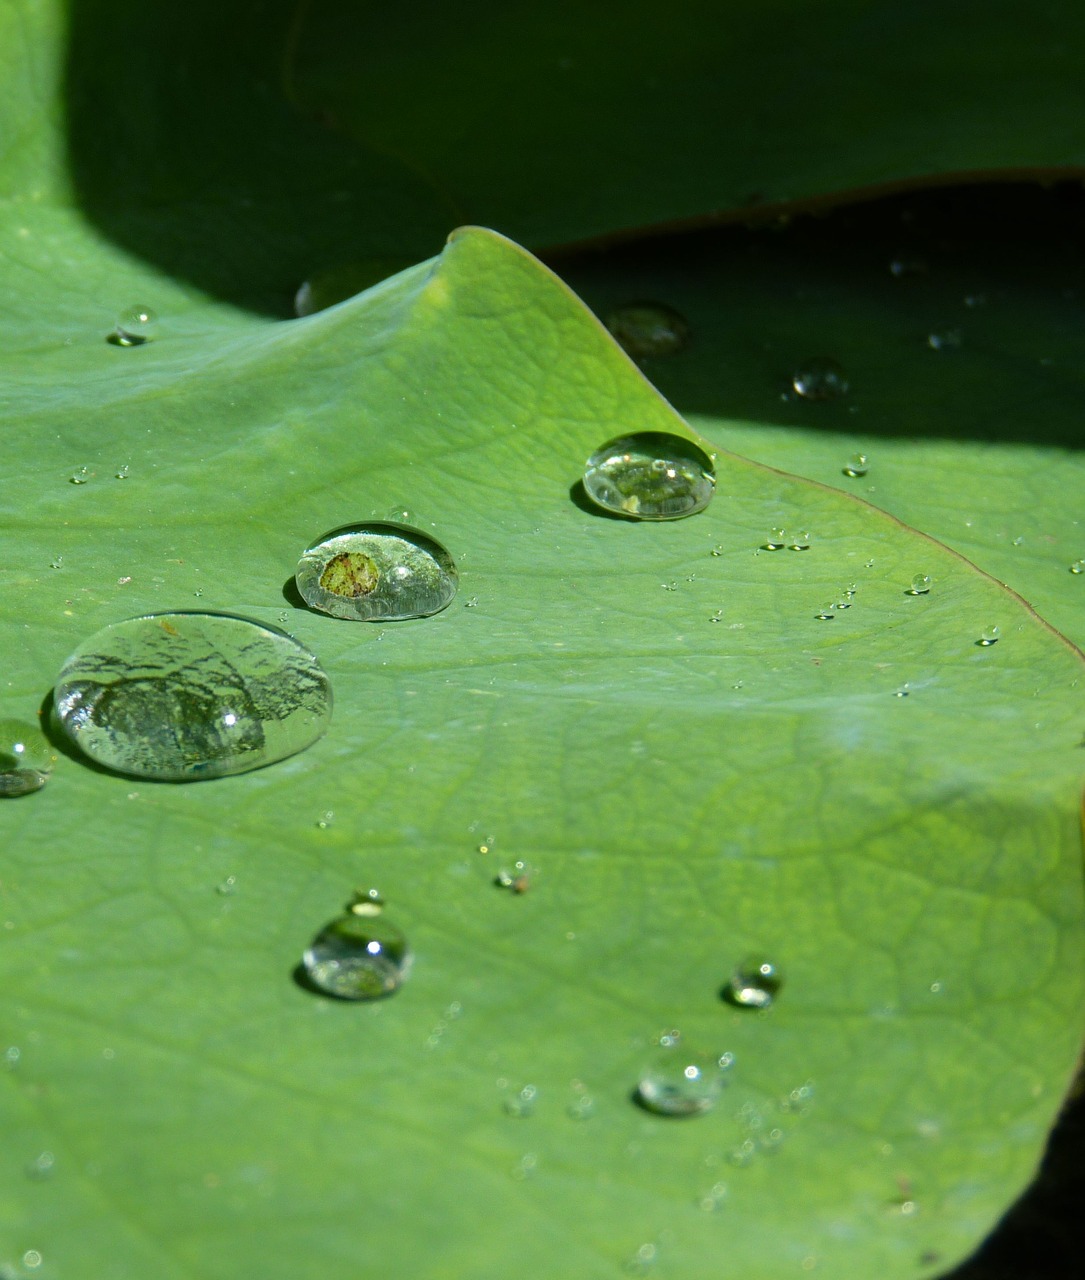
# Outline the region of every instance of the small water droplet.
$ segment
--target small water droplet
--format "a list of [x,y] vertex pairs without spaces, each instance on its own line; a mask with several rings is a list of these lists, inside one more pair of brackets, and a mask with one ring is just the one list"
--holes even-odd
[[72,473],[69,478],[69,482],[74,485],[81,485],[87,483],[89,476],[89,470],[87,466],[81,466]]
[[914,277],[927,274],[928,266],[925,260],[920,257],[911,255],[901,255],[891,260],[889,264],[889,271],[896,278]]
[[865,563],[865,567],[869,569],[874,567],[875,563],[875,559],[868,559]]
[[792,385],[796,393],[806,400],[823,401],[836,400],[846,395],[849,389],[849,383],[842,365],[837,361],[829,357],[813,357],[804,361],[796,370],[792,377]]
[[18,797],[38,791],[48,782],[56,762],[56,756],[44,735],[37,727],[15,719],[1,719],[0,724],[0,797]]
[[56,570],[62,569],[64,560],[63,555],[55,555],[50,563],[50,568]]
[[805,551],[809,549],[811,544],[811,536],[809,532],[803,531],[799,533],[791,535],[788,540],[788,548],[793,551]]
[[714,557],[721,557],[724,553],[724,548],[722,544],[718,544],[712,548],[710,554]]
[[762,545],[764,550],[775,551],[782,549],[787,545],[788,537],[786,530],[780,527],[771,530],[767,539]]
[[714,492],[715,474],[711,458],[692,441],[668,433],[648,432],[618,437],[601,446],[587,460],[583,481],[584,490],[591,500],[604,510],[638,520],[674,520],[697,513],[707,506]]
[[869,469],[869,463],[868,456],[863,453],[855,453],[848,461],[843,468],[843,475],[850,477],[861,477],[866,475]]
[[821,609],[814,615],[817,620],[822,620],[826,621],[835,619],[835,611],[836,607],[835,603],[828,603],[821,606]]
[[1000,639],[1001,633],[1000,629],[996,624],[983,629],[977,642],[980,647],[988,647],[994,645]]
[[616,340],[631,358],[638,360],[643,358],[674,355],[687,345],[690,331],[687,321],[675,310],[663,304],[651,302],[639,302],[624,305],[611,311],[606,318],[606,326]]
[[932,585],[932,579],[930,575],[921,573],[914,576],[906,593],[915,596],[926,594],[930,592]]
[[118,345],[126,347],[139,346],[157,337],[159,329],[157,317],[149,307],[136,305],[127,308],[117,316],[115,327],[111,338]]
[[722,621],[723,610],[718,608],[709,618],[709,622],[718,623]]
[[506,1114],[519,1119],[529,1118],[534,1113],[538,1098],[538,1088],[533,1084],[526,1084],[513,1094],[503,1100],[503,1108]]
[[525,861],[517,860],[511,869],[503,868],[496,874],[494,883],[498,886],[506,889],[515,894],[524,894],[530,889],[534,875],[534,869]]
[[383,912],[385,901],[379,890],[373,886],[365,890],[356,891],[349,907],[350,912],[358,916],[371,917],[379,915]]
[[116,479],[123,480],[129,477],[129,467],[127,464],[120,467],[114,474]]
[[1073,574],[1077,575],[1085,573],[1085,559],[1080,559],[1073,562],[1069,567],[1069,571]]
[[398,990],[409,974],[413,958],[404,934],[382,914],[360,914],[355,908],[360,904],[356,900],[348,910],[321,930],[304,953],[302,963],[309,980],[321,991],[345,1000],[373,1000],[391,995]]
[[962,335],[960,329],[948,329],[943,331],[931,332],[927,338],[927,345],[932,349],[937,351],[952,350],[960,347],[962,342]]
[[1024,544],[1025,540],[1023,536],[1017,536],[1012,539],[1012,545],[1016,547]]
[[587,1120],[593,1117],[597,1111],[594,1100],[588,1093],[579,1093],[568,1106],[567,1111],[570,1118],[579,1121]]
[[899,689],[895,691],[894,696],[900,698],[908,697],[911,692],[907,683],[906,683],[899,688]]
[[653,1243],[647,1242],[640,1246],[625,1265],[625,1270],[631,1275],[644,1275],[656,1264],[658,1253],[657,1246]]
[[724,989],[722,995],[729,1003],[744,1008],[765,1009],[771,1006],[782,985],[782,977],[775,963],[765,957],[751,957],[738,965]]
[[717,1182],[706,1192],[700,1198],[698,1202],[700,1208],[706,1212],[715,1212],[721,1208],[727,1195],[727,1185],[722,1182]]
[[28,1269],[32,1270],[41,1266],[43,1259],[41,1252],[35,1249],[30,1249],[23,1254],[22,1261],[23,1265]]
[[216,886],[216,892],[222,896],[231,896],[237,891],[237,879],[236,875],[229,875]]
[[27,1176],[35,1180],[45,1180],[51,1177],[55,1168],[55,1157],[51,1151],[43,1151],[39,1155],[29,1162],[26,1168]]
[[479,603],[479,599],[477,595],[472,595],[469,599],[464,602],[464,608],[477,608]]
[[310,608],[338,618],[365,621],[401,620],[431,615],[447,607],[458,589],[458,574],[451,556],[439,542],[414,528],[397,524],[376,523],[340,527],[326,534],[304,552],[294,575],[299,593]]
[[229,614],[191,611],[145,615],[107,626],[86,640],[67,660],[56,681],[54,700],[58,721],[68,738],[94,761],[116,772],[166,781],[189,781],[245,772],[285,758],[307,748],[324,733],[330,720],[332,697],[327,676],[311,652],[277,629]]
[[333,810],[327,810],[322,813],[316,824],[318,828],[323,830],[331,827],[334,821],[335,816]]
[[724,1080],[719,1058],[686,1050],[675,1033],[660,1038],[659,1047],[651,1056],[641,1071],[635,1096],[642,1107],[657,1114],[674,1117],[704,1114],[714,1106],[721,1092]]

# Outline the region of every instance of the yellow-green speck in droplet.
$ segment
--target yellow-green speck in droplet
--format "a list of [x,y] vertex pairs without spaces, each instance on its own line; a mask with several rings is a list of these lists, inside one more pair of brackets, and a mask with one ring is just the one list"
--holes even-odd
[[711,1109],[719,1098],[730,1062],[710,1055],[688,1051],[679,1040],[661,1044],[642,1067],[634,1097],[640,1106],[661,1116],[686,1117],[703,1114]]
[[40,790],[50,778],[57,758],[41,730],[34,726],[15,719],[1,719],[0,724],[0,797],[17,797]]
[[135,305],[127,308],[118,315],[114,330],[110,337],[116,345],[130,347],[142,345],[158,336],[158,318],[151,309],[142,305]]
[[395,994],[409,974],[413,957],[404,934],[378,910],[374,913],[361,914],[353,908],[356,904],[321,930],[303,954],[302,967],[310,983],[321,992],[346,1000],[372,1000]]
[[1000,626],[993,625],[983,629],[977,643],[981,647],[990,647],[997,643],[1001,636]]
[[708,455],[689,439],[665,433],[645,432],[615,438],[600,447],[588,458],[583,478],[584,490],[591,501],[604,510],[633,519],[658,521],[679,519],[702,511],[712,498],[715,484],[714,466]]
[[796,393],[804,399],[818,401],[828,401],[838,399],[846,395],[849,389],[849,382],[842,365],[837,361],[829,357],[812,357],[802,362],[792,376],[792,385]]
[[842,469],[845,476],[855,478],[865,476],[869,469],[869,463],[868,456],[863,453],[855,453],[848,461]]
[[326,674],[311,651],[277,628],[230,614],[194,611],[145,615],[107,626],[84,642],[65,663],[56,682],[54,697],[57,718],[66,735],[92,760],[116,772],[163,781],[190,781],[246,772],[292,755],[311,745],[325,732],[331,715],[332,693]]
[[914,575],[906,594],[916,596],[926,594],[930,592],[932,585],[932,579],[930,575],[923,573]]
[[772,1004],[782,985],[782,977],[775,963],[763,956],[749,957],[738,965],[722,992],[723,998],[737,1007],[759,1009],[766,1009]]
[[615,308],[606,318],[606,326],[617,341],[633,359],[674,355],[688,344],[690,331],[687,321],[675,310],[663,304],[652,302],[635,302]]
[[427,616],[446,608],[458,590],[458,572],[449,551],[433,538],[409,526],[392,523],[369,523],[340,527],[323,536],[303,553],[295,573],[297,588],[310,608],[343,619],[382,622]]

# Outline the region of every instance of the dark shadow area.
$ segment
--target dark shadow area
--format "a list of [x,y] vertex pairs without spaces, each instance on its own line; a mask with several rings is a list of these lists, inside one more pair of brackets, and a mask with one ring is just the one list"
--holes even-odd
[[297,0],[195,0],[166,5],[70,0],[65,91],[69,164],[78,202],[101,233],[133,255],[221,300],[276,317],[290,317],[297,288],[313,274],[367,257],[414,261],[437,252],[456,219],[426,181],[395,158],[370,151],[325,112],[301,104],[293,63],[300,10]]
[[[601,317],[636,298],[675,308],[689,323],[691,341],[675,354],[642,358],[641,370],[682,413],[855,435],[1039,443],[1079,448],[1085,440],[1085,376],[1076,341],[1085,321],[1085,195],[1079,183],[1066,182],[1047,188],[1026,184],[980,185],[908,193],[823,213],[642,240],[622,247],[551,257],[551,264]],[[845,394],[803,399],[792,384],[796,374],[818,356],[838,360],[851,387]]]
[[291,575],[282,585],[282,597],[287,604],[296,609],[308,610],[308,606],[298,590],[295,576]]
[[586,491],[582,480],[578,480],[569,488],[569,497],[573,504],[580,510],[586,514],[607,520],[628,523],[642,523],[619,512],[609,511],[595,504],[589,497]]
[[46,694],[39,707],[38,715],[40,728],[50,745],[57,753],[91,771],[105,776],[114,777],[123,776],[102,766],[81,752],[62,729],[57,718],[54,699],[55,691],[51,688]]

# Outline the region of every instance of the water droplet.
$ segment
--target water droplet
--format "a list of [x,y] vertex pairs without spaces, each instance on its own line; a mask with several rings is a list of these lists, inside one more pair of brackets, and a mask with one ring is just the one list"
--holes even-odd
[[908,684],[906,683],[896,690],[894,696],[898,698],[902,698],[910,696],[910,690]]
[[236,875],[229,875],[216,886],[216,892],[221,896],[231,896],[237,891],[237,879]]
[[43,733],[35,726],[13,719],[2,719],[0,723],[0,797],[17,797],[40,790],[50,778],[56,762],[56,757]]
[[610,312],[606,319],[606,327],[631,358],[638,359],[676,354],[687,345],[689,338],[689,325],[680,314],[666,305],[652,302],[639,302],[621,306]]
[[796,370],[792,377],[792,385],[796,393],[807,400],[826,401],[838,399],[846,395],[849,389],[849,383],[842,365],[837,361],[828,357],[813,357],[804,361]]
[[1076,575],[1085,573],[1085,559],[1078,559],[1069,566],[1069,570],[1071,573]]
[[114,474],[116,479],[123,480],[129,477],[129,467],[127,464],[120,467]]
[[743,1008],[766,1009],[772,1004],[782,984],[782,978],[776,965],[764,957],[754,957],[746,960],[738,966],[723,991],[724,998],[730,1003]]
[[107,626],[82,644],[66,662],[55,684],[55,709],[64,732],[89,758],[116,772],[166,781],[189,781],[244,772],[293,755],[314,743],[328,727],[333,699],[328,678],[312,653],[277,628],[224,613],[177,612],[146,615]]
[[778,527],[772,529],[766,541],[763,545],[763,549],[771,551],[776,551],[782,549],[787,545],[788,537],[786,530]]
[[709,1055],[692,1052],[682,1047],[680,1039],[660,1037],[660,1045],[641,1071],[636,1092],[637,1101],[649,1111],[666,1116],[691,1116],[705,1113],[715,1105],[723,1086],[725,1068],[721,1067],[720,1060]]
[[526,1084],[515,1093],[504,1100],[503,1107],[506,1114],[518,1118],[529,1118],[534,1112],[538,1097],[538,1088],[533,1084]]
[[642,1275],[647,1273],[656,1263],[658,1252],[657,1246],[653,1243],[647,1242],[640,1246],[625,1265],[625,1270],[631,1275]]
[[926,594],[930,592],[932,585],[932,579],[930,575],[923,573],[914,576],[906,593],[915,596]]
[[977,643],[980,647],[988,647],[994,645],[1000,639],[1001,633],[1000,628],[996,625],[984,628]]
[[398,990],[409,974],[413,958],[403,933],[381,914],[358,914],[356,901],[348,910],[321,930],[304,953],[302,963],[309,980],[323,992],[348,1000],[371,1000],[391,995]]
[[1023,545],[1025,540],[1023,536],[1018,536],[1012,539],[1012,544],[1014,547]]
[[150,308],[141,305],[137,305],[125,309],[118,315],[112,337],[116,344],[126,347],[139,346],[157,337],[159,329],[157,317]]
[[700,1198],[698,1202],[700,1208],[706,1212],[715,1212],[721,1208],[725,1200],[727,1192],[727,1185],[722,1182],[717,1182],[706,1192]]
[[855,453],[848,461],[843,468],[843,475],[850,477],[861,477],[866,475],[869,469],[868,461],[868,456],[863,453]]
[[55,555],[50,563],[50,568],[56,570],[63,568],[63,555]]
[[369,621],[401,620],[431,615],[447,607],[457,593],[458,575],[452,557],[440,543],[408,525],[376,523],[341,527],[326,534],[303,553],[295,574],[299,593],[311,608],[338,618]]
[[526,893],[530,889],[535,870],[523,861],[517,861],[511,869],[500,869],[495,878],[495,884],[516,894]]
[[477,595],[472,595],[468,600],[464,602],[464,608],[477,608],[479,603],[479,599]]
[[713,495],[715,480],[714,468],[708,455],[691,441],[667,433],[645,432],[616,438],[601,446],[587,460],[583,481],[585,492],[594,503],[605,510],[639,520],[671,520],[691,515],[704,509]]
[[359,916],[370,917],[382,914],[385,905],[385,901],[378,888],[372,887],[363,891],[356,891],[349,907],[352,913]]
[[592,1118],[596,1111],[594,1099],[587,1091],[587,1087],[581,1081],[573,1081],[574,1097],[567,1107],[567,1112],[571,1119],[581,1121]]
[[69,478],[69,482],[75,485],[81,485],[87,483],[89,476],[89,470],[87,466],[81,466],[72,473]]
[[26,1170],[28,1176],[35,1180],[45,1180],[52,1176],[55,1166],[55,1158],[52,1152],[44,1151],[28,1163]]
[[896,278],[912,277],[927,274],[928,266],[925,260],[916,256],[902,255],[893,259],[889,264],[889,271]]
[[709,622],[718,623],[722,621],[723,609],[717,609],[709,618]]
[[30,1249],[25,1252],[22,1258],[23,1265],[27,1268],[32,1270],[41,1266],[43,1259],[41,1252],[35,1249]]
[[938,332],[932,332],[928,335],[927,344],[931,349],[939,351],[955,349],[961,347],[962,335],[960,329],[950,329]]
[[790,535],[788,542],[789,549],[795,551],[805,551],[809,549],[811,544],[811,536],[808,532],[804,531],[797,534]]
[[828,603],[821,606],[819,612],[814,615],[817,620],[833,620],[835,616],[835,611],[836,605],[833,603]]
[[673,581],[669,583],[662,583],[661,586],[663,590],[674,592],[677,591],[677,581]]

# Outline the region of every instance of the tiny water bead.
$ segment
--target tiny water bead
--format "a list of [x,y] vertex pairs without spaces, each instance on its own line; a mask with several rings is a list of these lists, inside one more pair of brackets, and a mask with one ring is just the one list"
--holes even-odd
[[772,528],[766,541],[763,545],[763,548],[770,551],[775,551],[783,549],[787,546],[788,536],[786,530],[782,528]]
[[116,772],[163,781],[192,781],[245,772],[291,756],[311,745],[327,730],[332,708],[332,691],[327,677],[313,653],[277,628],[229,614],[208,612],[173,612],[140,616],[107,626],[84,642],[65,663],[56,682],[54,701],[60,727],[88,758]]
[[15,719],[1,719],[0,724],[0,797],[17,797],[40,790],[49,779],[56,762],[56,757],[43,733],[36,727]]
[[139,346],[157,337],[159,328],[156,314],[148,307],[141,305],[135,305],[127,308],[118,315],[112,337],[116,344],[125,347]]
[[1069,570],[1072,574],[1079,575],[1085,573],[1085,559],[1080,559],[1075,561],[1069,566]]
[[992,646],[998,642],[1001,636],[1000,626],[993,625],[983,629],[977,642],[980,647],[988,647]]
[[819,611],[814,615],[816,619],[826,621],[834,619],[835,615],[836,603],[827,603],[822,605]]
[[838,399],[846,395],[849,389],[849,383],[843,367],[838,361],[829,357],[813,357],[806,360],[797,368],[792,376],[792,385],[796,393],[804,399],[818,401],[828,401]]
[[692,441],[667,433],[645,432],[618,437],[602,445],[587,460],[583,483],[587,497],[604,510],[639,520],[674,520],[691,515],[704,509],[712,498],[715,484],[715,471],[710,457]]
[[[494,883],[499,887],[506,889],[515,894],[524,894],[530,889],[534,875],[534,869],[524,861],[518,859],[510,869],[504,868],[499,871],[495,877]],[[480,852],[485,851],[485,847],[480,847]]]
[[926,594],[930,592],[932,585],[932,579],[930,575],[923,573],[914,576],[906,593],[915,596]]
[[631,358],[638,359],[676,354],[688,344],[690,332],[688,323],[677,311],[663,304],[651,302],[635,302],[616,308],[607,315],[606,325],[611,334]]
[[89,476],[89,470],[87,466],[81,466],[74,471],[69,477],[69,482],[74,485],[81,485],[87,483]]
[[703,1114],[715,1106],[723,1087],[726,1072],[732,1063],[731,1054],[718,1058],[684,1049],[679,1038],[668,1041],[669,1037],[662,1037],[658,1048],[642,1069],[636,1091],[636,1099],[642,1107],[659,1115],[681,1117]]
[[804,531],[799,533],[790,535],[787,541],[788,549],[795,551],[805,551],[809,549],[811,544],[811,536],[808,532]]
[[723,997],[730,1003],[742,1008],[765,1009],[772,1005],[782,985],[782,977],[775,962],[763,957],[751,957],[739,964],[723,990]]
[[528,1118],[534,1113],[538,1097],[538,1088],[533,1084],[526,1084],[512,1095],[505,1098],[503,1108],[506,1114],[516,1118]]
[[932,350],[940,351],[951,350],[961,347],[962,335],[960,329],[949,329],[941,331],[928,333],[927,344]]
[[869,460],[867,455],[863,453],[855,453],[848,461],[843,468],[843,474],[848,477],[856,478],[865,476],[869,469]]
[[413,958],[405,936],[400,929],[383,916],[383,900],[371,892],[358,895],[347,911],[323,928],[304,952],[302,964],[309,981],[321,991],[344,1000],[374,1000],[394,994],[408,977]]
[[448,550],[434,539],[410,526],[384,522],[343,526],[324,535],[304,552],[295,573],[297,587],[308,607],[341,619],[365,621],[394,621],[431,615],[449,606],[458,588],[458,571]]

